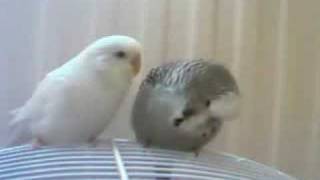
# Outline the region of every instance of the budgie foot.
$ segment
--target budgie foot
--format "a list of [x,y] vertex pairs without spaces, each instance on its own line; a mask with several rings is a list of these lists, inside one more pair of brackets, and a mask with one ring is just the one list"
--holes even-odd
[[96,136],[91,136],[93,137],[89,138],[88,142],[90,146],[91,147],[95,147],[93,148],[98,147],[99,143],[100,145],[100,141],[97,137],[96,139]]
[[46,144],[41,138],[37,137],[33,139],[31,144],[32,148],[32,149],[36,149],[40,148],[40,147],[45,145]]
[[192,150],[194,154],[195,157],[197,158],[198,157],[200,153],[200,149],[196,148],[192,148],[194,149]]

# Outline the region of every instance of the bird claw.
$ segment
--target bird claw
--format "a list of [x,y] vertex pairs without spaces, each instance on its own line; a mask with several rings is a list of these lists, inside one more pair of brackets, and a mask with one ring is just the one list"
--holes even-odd
[[35,138],[33,139],[31,145],[33,150],[34,149],[38,149],[42,146],[45,145],[44,141],[41,139],[37,137],[38,138]]
[[149,140],[146,140],[143,144],[144,149],[145,148],[149,148],[151,145],[151,140],[147,139]]
[[196,148],[192,148],[194,149],[192,150],[194,154],[194,155],[197,159],[198,156],[199,158],[200,150]]
[[95,147],[97,147],[99,144],[99,140],[95,137],[91,137],[88,142],[89,142],[90,146]]
[[200,152],[196,151],[195,150],[194,155],[196,158],[199,157],[199,153]]

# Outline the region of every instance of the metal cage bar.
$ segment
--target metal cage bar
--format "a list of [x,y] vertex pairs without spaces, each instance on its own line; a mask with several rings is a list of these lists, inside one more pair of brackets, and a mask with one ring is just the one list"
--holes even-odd
[[147,148],[147,149],[132,141],[117,139],[103,141],[96,147],[45,147],[37,149],[32,149],[30,145],[26,145],[3,149],[0,150],[0,180],[23,179],[81,179],[136,180],[175,180],[179,179],[190,180],[291,180],[295,179],[275,169],[247,159],[231,155],[220,153],[202,153],[197,159],[192,153],[188,153],[159,149]]

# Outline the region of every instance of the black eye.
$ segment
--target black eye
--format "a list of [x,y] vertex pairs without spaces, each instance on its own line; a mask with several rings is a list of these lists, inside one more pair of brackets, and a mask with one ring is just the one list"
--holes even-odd
[[194,110],[192,109],[184,109],[182,113],[184,117],[188,117],[193,115],[194,114]]
[[207,107],[209,107],[211,103],[211,101],[210,100],[206,100],[205,105]]
[[127,54],[123,51],[117,51],[115,54],[116,57],[120,58],[124,58],[126,55]]
[[180,124],[185,120],[182,118],[178,118],[174,119],[174,126],[176,127],[180,126]]
[[207,133],[203,133],[202,136],[204,138],[205,138],[209,135]]

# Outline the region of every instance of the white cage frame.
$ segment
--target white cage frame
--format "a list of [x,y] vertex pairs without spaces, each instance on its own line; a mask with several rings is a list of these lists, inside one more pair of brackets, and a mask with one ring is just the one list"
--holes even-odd
[[224,153],[201,153],[199,157],[195,157],[194,154],[174,151],[150,148],[144,148],[135,142],[127,140],[116,139],[102,142],[96,147],[59,147],[61,148],[46,147],[38,149],[32,149],[30,145],[19,146],[0,150],[0,180],[18,180],[67,179],[124,180],[228,180],[297,180],[275,169],[247,159]]

